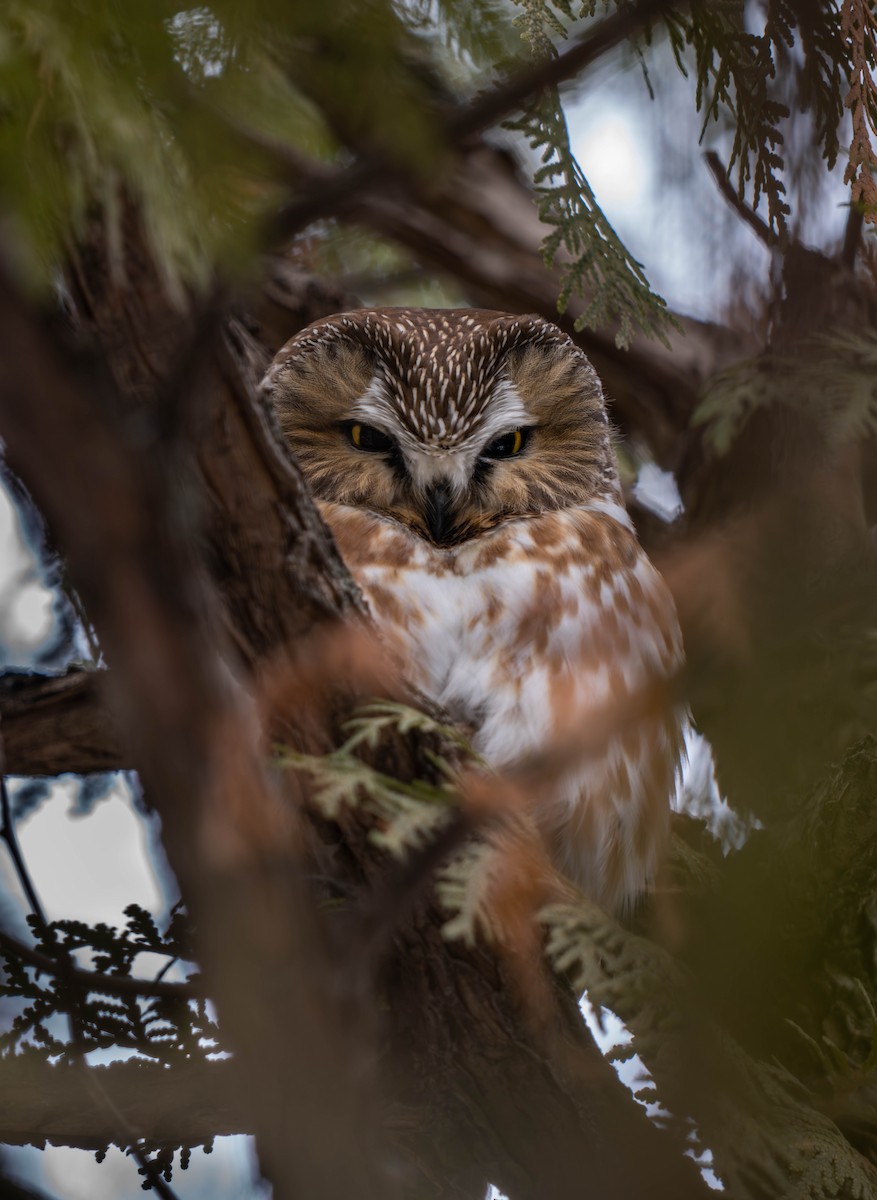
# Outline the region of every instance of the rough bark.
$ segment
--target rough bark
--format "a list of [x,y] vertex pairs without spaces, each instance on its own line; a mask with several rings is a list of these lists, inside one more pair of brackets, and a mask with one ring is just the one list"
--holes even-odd
[[72,669],[63,675],[50,677],[25,673],[8,673],[0,678],[0,724],[6,772],[13,775],[55,775],[67,772],[82,774],[120,769],[125,765],[117,724],[102,697],[103,673]]

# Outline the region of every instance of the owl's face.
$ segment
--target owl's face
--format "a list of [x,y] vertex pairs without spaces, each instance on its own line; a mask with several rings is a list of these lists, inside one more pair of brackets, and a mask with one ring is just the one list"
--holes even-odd
[[453,546],[506,522],[576,505],[618,489],[600,383],[582,352],[556,327],[538,317],[518,317],[477,310],[359,310],[320,321],[293,338],[278,355],[262,386],[275,403],[282,427],[317,498],[365,508],[403,524],[438,546]]

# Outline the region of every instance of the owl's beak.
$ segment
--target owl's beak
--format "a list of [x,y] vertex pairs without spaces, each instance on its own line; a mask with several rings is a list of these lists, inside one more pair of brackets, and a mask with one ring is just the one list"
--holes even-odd
[[425,492],[424,515],[426,525],[434,542],[440,545],[450,541],[449,535],[454,531],[456,514],[454,510],[450,485],[446,482],[441,481],[431,485]]

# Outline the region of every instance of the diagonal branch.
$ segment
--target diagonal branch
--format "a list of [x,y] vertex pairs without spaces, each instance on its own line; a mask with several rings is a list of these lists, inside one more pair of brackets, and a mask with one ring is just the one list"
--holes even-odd
[[704,155],[708,167],[723,197],[742,219],[753,231],[762,243],[770,249],[776,249],[780,243],[779,235],[751,208],[743,201],[730,181],[718,155],[715,151],[709,150]]
[[[633,4],[623,6],[599,22],[565,52],[532,65],[444,118],[439,127],[439,140],[449,147],[459,146],[469,138],[492,127],[540,91],[575,77],[609,51],[679,5],[672,0],[640,0]],[[313,222],[344,213],[353,198],[373,189],[404,178],[405,171],[376,158],[360,162],[343,171],[327,175],[321,183],[286,206],[275,219],[271,233],[273,241],[286,241]]]

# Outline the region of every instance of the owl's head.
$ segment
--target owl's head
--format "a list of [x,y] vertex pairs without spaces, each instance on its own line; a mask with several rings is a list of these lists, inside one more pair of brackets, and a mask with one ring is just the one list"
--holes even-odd
[[619,489],[600,383],[583,352],[555,326],[535,316],[519,317],[487,311],[390,308],[356,311],[331,317],[304,329],[279,352],[262,385],[276,407],[282,427],[317,498],[362,507],[406,525],[439,546],[452,546],[507,521],[583,503]]

